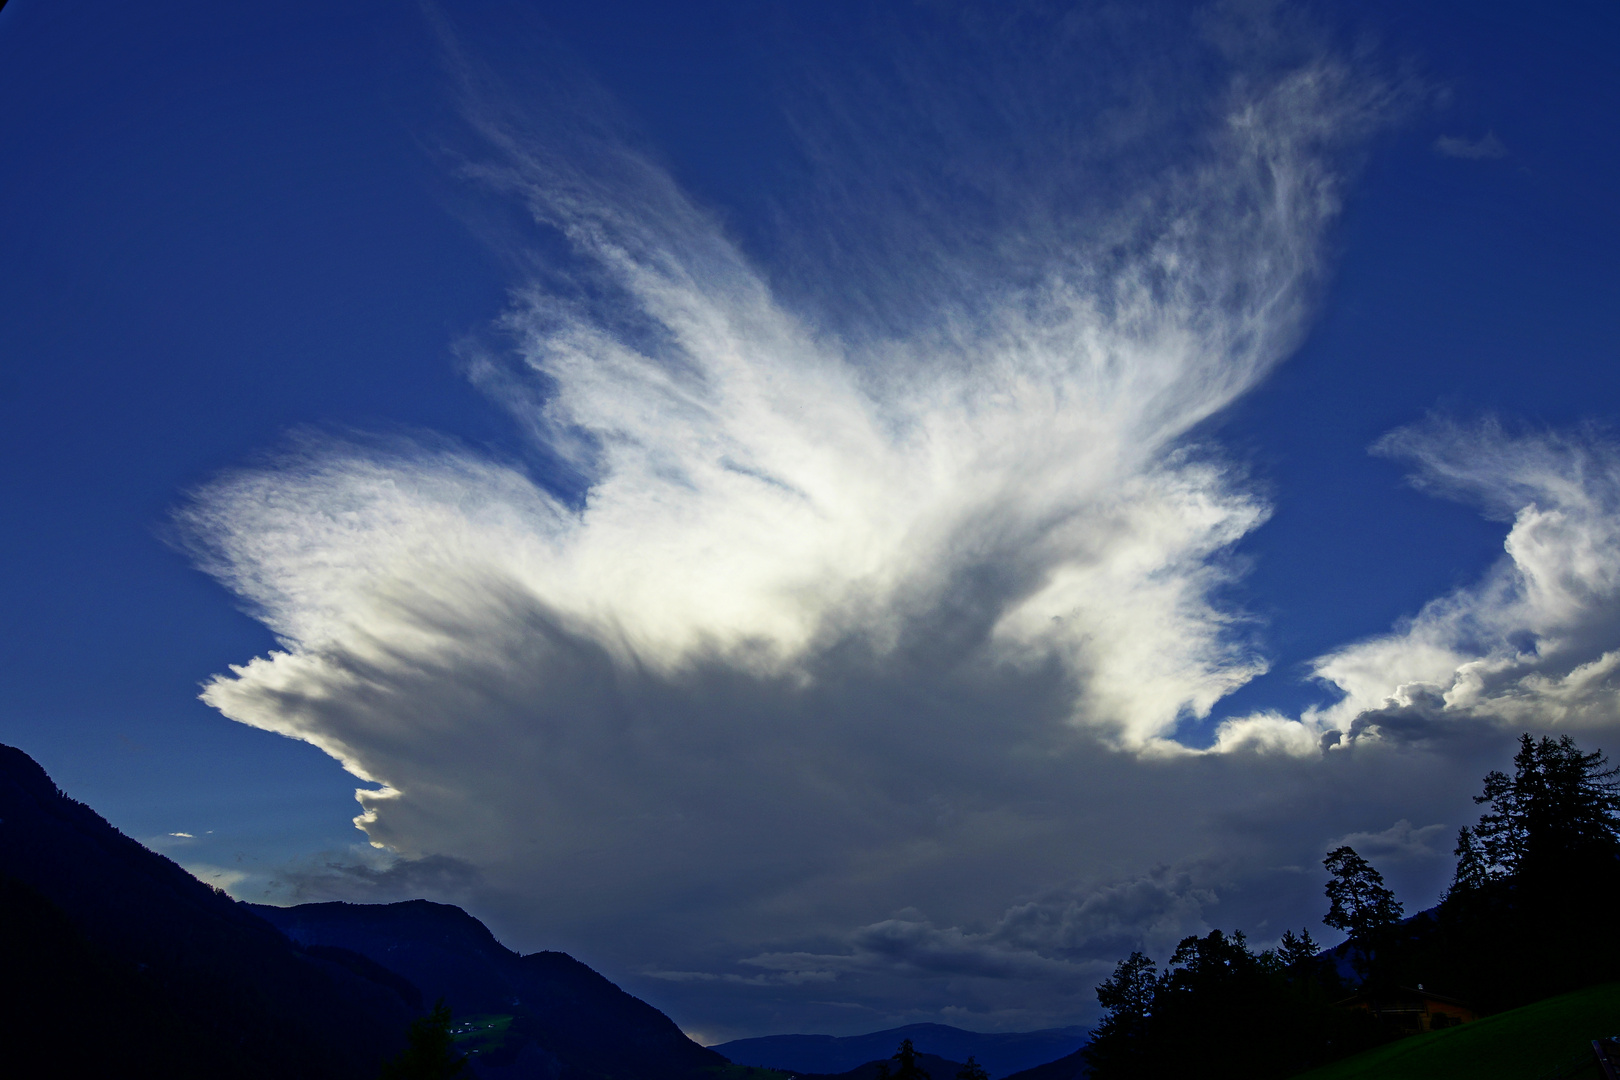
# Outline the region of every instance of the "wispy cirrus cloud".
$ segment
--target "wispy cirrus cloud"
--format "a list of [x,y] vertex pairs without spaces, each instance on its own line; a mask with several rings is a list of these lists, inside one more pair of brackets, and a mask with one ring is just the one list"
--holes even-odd
[[[1007,79],[1040,83],[988,124],[952,124],[943,105],[926,116],[950,151],[930,180],[917,146],[859,127],[812,153],[819,168],[905,176],[904,196],[853,214],[857,185],[811,201],[791,266],[763,263],[611,122],[522,111],[461,59],[469,122],[482,141],[462,172],[527,209],[541,239],[489,346],[464,349],[466,370],[529,434],[532,458],[502,458],[432,434],[298,434],[279,455],[206,484],[181,513],[199,562],[277,633],[281,647],[209,682],[203,698],[231,719],[317,744],[363,780],[361,828],[403,861],[318,868],[291,878],[297,898],[459,890],[515,940],[569,947],[682,988],[840,983],[840,1000],[892,1001],[897,981],[942,980],[938,1008],[971,1008],[1010,1026],[1036,1015],[1030,984],[1065,985],[1062,1008],[1087,1009],[1102,950],[1202,929],[1215,884],[1140,871],[1234,848],[1232,880],[1318,850],[1323,830],[1308,820],[1253,844],[1228,826],[1260,798],[1333,804],[1374,769],[1402,773],[1373,746],[1310,775],[1302,765],[1353,713],[1229,720],[1208,754],[1182,744],[1228,693],[1266,668],[1249,619],[1219,599],[1243,569],[1231,551],[1269,512],[1240,469],[1190,434],[1263,378],[1299,340],[1319,284],[1348,151],[1379,121],[1387,89],[1319,51],[1263,63],[1210,48],[1197,110],[1176,82],[1176,117],[1075,112],[1047,90],[1099,43],[1061,25],[984,62]],[[1158,70],[1120,75],[1151,92]]]

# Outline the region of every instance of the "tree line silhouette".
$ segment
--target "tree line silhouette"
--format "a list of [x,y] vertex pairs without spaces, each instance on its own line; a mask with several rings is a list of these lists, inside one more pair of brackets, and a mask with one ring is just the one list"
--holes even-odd
[[[1133,951],[1096,990],[1106,1012],[1085,1055],[1096,1080],[1177,1075],[1284,1077],[1407,1033],[1373,1012],[1338,1005],[1357,991],[1369,996],[1417,986],[1467,1002],[1478,1013],[1494,1012],[1614,978],[1620,967],[1620,921],[1613,918],[1620,881],[1620,773],[1601,752],[1583,752],[1569,737],[1533,739],[1521,736],[1512,775],[1492,770],[1475,802],[1487,807],[1476,825],[1460,830],[1454,880],[1438,907],[1408,918],[1377,870],[1348,845],[1327,854],[1326,924],[1344,932],[1349,940],[1331,954],[1323,954],[1308,932],[1286,932],[1277,947],[1255,953],[1241,932],[1228,935],[1219,930],[1181,940],[1162,973],[1150,957]],[[1344,974],[1333,956],[1343,954],[1353,975]]]
[[[1620,771],[1600,752],[1582,752],[1569,737],[1533,739],[1522,735],[1512,775],[1492,770],[1475,802],[1488,807],[1475,826],[1459,830],[1455,877],[1440,905],[1409,919],[1377,869],[1348,845],[1325,856],[1327,912],[1322,922],[1348,935],[1341,947],[1325,954],[1307,929],[1285,932],[1275,948],[1254,952],[1242,932],[1187,936],[1179,943],[1163,971],[1143,952],[1132,952],[1096,990],[1106,1013],[1084,1055],[1095,1080],[1184,1075],[1281,1078],[1408,1033],[1371,1011],[1342,1008],[1345,997],[1421,986],[1469,1002],[1479,1013],[1497,1011],[1612,978],[1620,966],[1620,930],[1612,913],[1620,885]],[[450,1036],[450,1013],[442,1002],[412,1025],[408,1048],[384,1067],[382,1080],[445,1080],[462,1075],[466,1064]],[[932,1080],[908,1038],[877,1071],[877,1080]],[[987,1072],[971,1058],[953,1080],[987,1080]],[[1342,955],[1352,975],[1347,977],[1334,957]]]
[[[887,1062],[879,1062],[877,1070],[877,1080],[932,1080],[930,1075],[920,1064],[911,1038],[902,1039],[897,1052],[888,1059],[896,1064],[892,1070]],[[955,1075],[955,1080],[989,1080],[987,1071],[970,1055],[967,1061]]]

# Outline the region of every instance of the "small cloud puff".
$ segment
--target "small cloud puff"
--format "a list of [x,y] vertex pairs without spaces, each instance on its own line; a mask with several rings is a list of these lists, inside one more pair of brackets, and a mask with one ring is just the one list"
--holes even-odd
[[1431,858],[1449,853],[1450,828],[1443,824],[1433,824],[1416,828],[1407,819],[1402,819],[1381,832],[1354,832],[1328,842],[1325,851],[1347,845],[1365,857],[1396,859]]
[[1471,141],[1461,136],[1440,136],[1434,144],[1435,151],[1442,156],[1470,160],[1489,160],[1502,158],[1508,156],[1508,150],[1494,132],[1487,132],[1486,135],[1475,141]]
[[207,884],[235,895],[232,890],[248,880],[250,876],[247,872],[238,869],[224,868],[207,864],[194,863],[182,865],[193,877]]

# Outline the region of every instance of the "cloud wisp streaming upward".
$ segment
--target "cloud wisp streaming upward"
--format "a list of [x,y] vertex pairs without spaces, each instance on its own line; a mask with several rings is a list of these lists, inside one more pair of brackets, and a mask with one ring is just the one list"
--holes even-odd
[[1338,693],[1332,705],[1307,708],[1298,719],[1269,713],[1228,719],[1217,728],[1217,748],[1270,748],[1308,756],[1361,738],[1404,742],[1467,738],[1482,726],[1505,729],[1548,728],[1596,731],[1611,729],[1620,710],[1620,555],[1620,448],[1598,431],[1509,434],[1496,419],[1467,424],[1439,417],[1391,433],[1374,445],[1374,452],[1413,464],[1412,484],[1433,494],[1478,505],[1492,519],[1510,521],[1502,556],[1480,580],[1432,600],[1390,632],[1341,647],[1313,661],[1311,676]]
[[[1139,115],[1110,119],[1114,174],[1023,175],[942,171],[937,191],[901,162],[906,198],[881,205],[882,222],[830,196],[805,213],[818,242],[859,259],[768,264],[607,122],[534,122],[459,61],[471,124],[483,141],[463,172],[525,207],[541,231],[498,333],[509,349],[467,348],[468,374],[522,424],[534,454],[513,462],[434,435],[300,435],[278,457],[215,479],[181,513],[199,560],[277,634],[282,647],[209,682],[203,698],[233,720],[314,743],[363,780],[361,828],[405,862],[352,865],[303,882],[304,895],[389,896],[389,887],[469,890],[521,944],[574,947],[675,987],[772,987],[849,1008],[907,996],[923,1014],[1015,1026],[1073,1019],[1117,949],[1199,930],[1235,880],[1282,880],[1348,824],[1322,824],[1353,798],[1383,817],[1355,826],[1423,853],[1435,819],[1397,795],[1426,765],[1433,717],[1490,702],[1504,721],[1516,696],[1602,683],[1611,601],[1593,544],[1614,514],[1598,476],[1602,447],[1452,432],[1392,436],[1431,484],[1514,505],[1508,564],[1486,584],[1430,606],[1406,629],[1325,657],[1316,672],[1347,695],[1325,710],[1206,723],[1219,700],[1266,668],[1247,619],[1218,600],[1240,571],[1231,548],[1269,513],[1241,472],[1191,434],[1282,362],[1307,324],[1340,194],[1344,155],[1376,123],[1385,92],[1335,60],[1225,70],[1194,119],[1168,130]],[[855,133],[862,153],[814,159],[821,170],[882,164],[882,141]],[[1054,132],[1009,109],[1001,126],[1033,142]],[[998,211],[955,213],[964,186]],[[1454,454],[1466,437],[1500,452]]]
[[1469,425],[1437,420],[1390,434],[1377,445],[1378,452],[1410,460],[1416,467],[1412,482],[1429,491],[1479,505],[1490,517],[1510,521],[1502,558],[1481,581],[1433,601],[1391,634],[1340,649],[1317,662],[1317,675],[1345,692],[1344,698],[1323,714],[1331,726],[1353,736],[1372,732],[1388,738],[1435,738],[1459,724],[1484,721],[1514,727],[1559,727],[1574,731],[1613,728],[1620,696],[1620,449],[1598,432],[1509,434],[1496,421]]
[[1346,72],[1324,65],[1298,70],[1230,105],[1189,162],[1147,178],[1086,250],[1065,249],[1024,286],[984,255],[953,268],[979,299],[974,308],[945,306],[915,336],[849,345],[787,309],[711,219],[650,162],[623,146],[592,145],[579,165],[484,114],[478,121],[501,157],[469,170],[514,192],[569,245],[577,272],[564,288],[524,287],[504,320],[521,356],[520,370],[482,355],[470,367],[585,484],[585,497],[571,505],[512,466],[439,443],[306,441],[270,469],[234,473],[204,490],[187,516],[211,569],[254,606],[291,648],[208,691],[230,715],[254,711],[254,689],[332,678],[334,653],[379,648],[397,662],[398,628],[436,656],[435,622],[487,621],[473,597],[507,593],[533,603],[559,633],[590,642],[608,664],[674,677],[701,657],[768,679],[809,680],[821,658],[856,647],[876,657],[931,637],[990,666],[1061,667],[1074,694],[1069,716],[1137,749],[1155,745],[1261,667],[1208,597],[1229,575],[1219,556],[1267,513],[1218,461],[1177,447],[1180,438],[1262,377],[1298,337],[1317,274],[1321,234],[1338,207],[1331,138],[1350,106]]

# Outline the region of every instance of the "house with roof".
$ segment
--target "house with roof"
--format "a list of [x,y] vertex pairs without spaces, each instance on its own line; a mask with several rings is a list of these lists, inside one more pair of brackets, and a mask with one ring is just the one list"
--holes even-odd
[[1416,987],[1361,988],[1354,994],[1336,1003],[1339,1007],[1367,1010],[1392,1027],[1411,1033],[1442,1029],[1477,1019],[1477,1014],[1469,1005],[1457,999],[1426,990],[1420,984]]

